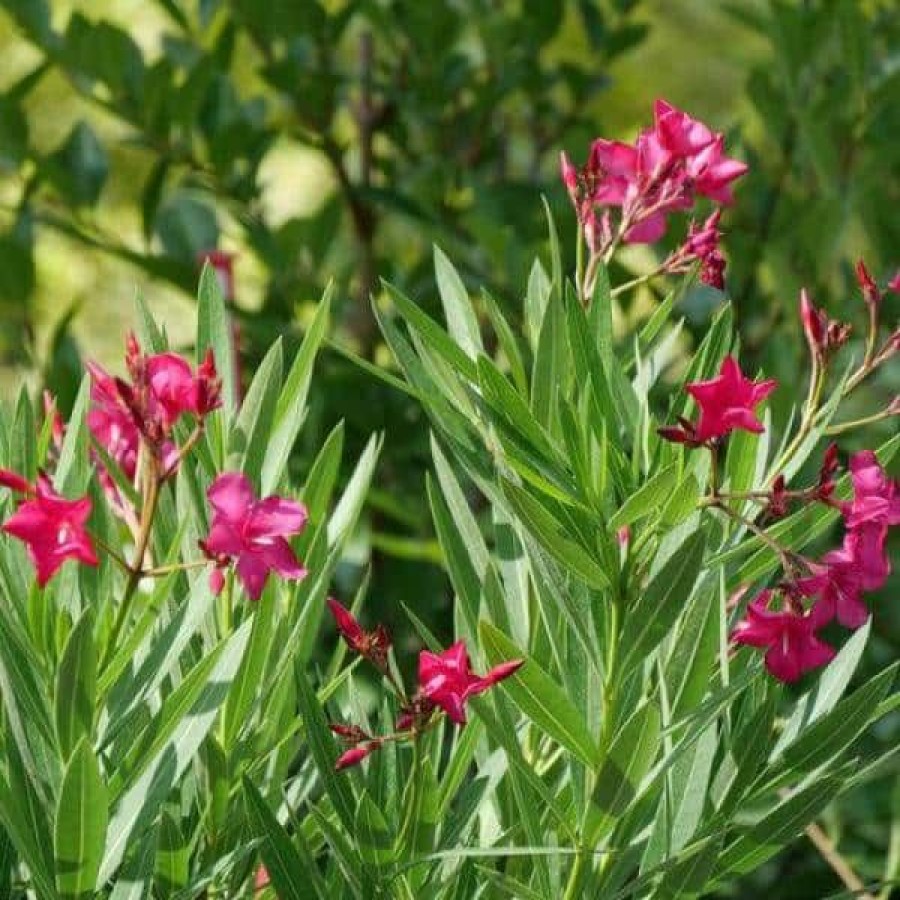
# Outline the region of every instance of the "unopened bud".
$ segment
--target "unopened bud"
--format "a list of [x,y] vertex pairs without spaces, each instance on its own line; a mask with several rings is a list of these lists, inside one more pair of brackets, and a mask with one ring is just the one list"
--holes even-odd
[[880,302],[881,295],[876,283],[869,273],[865,265],[864,261],[860,259],[856,265],[855,270],[857,281],[862,291],[865,302],[873,308],[877,308]]
[[340,771],[358,764],[380,746],[376,742],[358,745],[344,752],[337,760],[335,764],[335,771]]

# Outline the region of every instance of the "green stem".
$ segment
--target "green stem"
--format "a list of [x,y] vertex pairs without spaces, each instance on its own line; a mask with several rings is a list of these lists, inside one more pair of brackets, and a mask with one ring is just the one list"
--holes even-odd
[[582,896],[581,887],[581,883],[585,874],[585,869],[588,857],[584,850],[580,849],[575,857],[575,861],[571,870],[563,897],[563,900],[574,900]]
[[812,430],[818,410],[825,379],[825,371],[819,364],[818,360],[814,358],[808,393],[800,426],[796,434],[782,454],[774,468],[771,480],[773,481],[801,446],[803,442]]
[[832,426],[825,430],[825,435],[834,436],[862,427],[878,422],[897,414],[888,408],[875,414],[865,417],[845,422]]
[[118,610],[100,667],[101,671],[106,668],[114,652],[122,629],[127,621],[136,591],[142,576],[143,562],[149,545],[159,497],[160,481],[155,459],[150,455],[148,462],[147,488],[141,516],[140,526],[134,560],[131,566],[122,601]]

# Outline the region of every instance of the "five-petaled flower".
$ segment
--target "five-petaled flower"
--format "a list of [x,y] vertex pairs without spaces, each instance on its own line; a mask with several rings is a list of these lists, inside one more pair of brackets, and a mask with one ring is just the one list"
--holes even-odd
[[835,652],[833,648],[817,637],[815,632],[823,624],[815,613],[805,613],[789,602],[785,609],[778,611],[769,610],[769,605],[773,592],[765,589],[748,606],[745,617],[736,626],[731,635],[733,642],[759,648],[766,649],[765,666],[774,677],[788,683],[798,680],[805,672],[823,666],[834,658]]
[[23,541],[34,564],[38,585],[44,587],[66,560],[72,559],[96,567],[98,559],[86,527],[92,508],[91,500],[87,497],[76,500],[68,500],[57,493],[47,477],[41,473],[34,485],[15,473],[0,469],[0,485],[21,493],[27,497],[2,527],[3,531]]
[[658,431],[664,438],[693,446],[700,446],[727,435],[737,429],[759,434],[765,429],[755,414],[755,409],[778,385],[773,379],[755,382],[743,376],[737,361],[730,355],[723,360],[718,376],[712,379],[688,384],[685,389],[696,401],[700,409],[699,421],[695,424],[681,420],[681,428],[662,428]]
[[[256,500],[250,480],[242,473],[223,473],[212,483],[207,494],[213,513],[209,536],[200,544],[206,555],[218,565],[227,560],[236,560],[236,574],[253,600],[260,598],[270,570],[287,579],[301,579],[306,573],[286,539],[300,532],[306,523],[307,513],[302,504],[275,495]],[[214,568],[211,583],[214,590],[221,585]]]
[[458,724],[466,723],[465,702],[471,697],[483,692],[516,672],[525,660],[515,660],[504,662],[493,668],[483,676],[477,676],[471,670],[469,658],[464,642],[458,641],[439,655],[426,650],[420,652],[418,671],[419,688],[422,696],[445,712],[451,720]]

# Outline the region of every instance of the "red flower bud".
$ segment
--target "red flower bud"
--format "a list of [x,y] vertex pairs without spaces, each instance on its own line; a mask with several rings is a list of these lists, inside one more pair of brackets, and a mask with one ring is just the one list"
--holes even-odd
[[337,760],[335,764],[335,771],[340,771],[358,764],[380,746],[376,741],[371,743],[358,745],[344,752]]
[[894,293],[900,293],[900,270],[898,270],[893,277],[893,278],[888,281],[886,285],[887,289]]
[[859,259],[856,265],[855,269],[857,281],[862,291],[865,302],[872,307],[876,307],[880,304],[881,294],[876,283],[872,278],[867,269],[863,260]]
[[340,723],[331,723],[329,727],[332,732],[350,744],[355,745],[366,740],[370,740],[370,736],[361,729],[358,725],[352,724],[348,725]]

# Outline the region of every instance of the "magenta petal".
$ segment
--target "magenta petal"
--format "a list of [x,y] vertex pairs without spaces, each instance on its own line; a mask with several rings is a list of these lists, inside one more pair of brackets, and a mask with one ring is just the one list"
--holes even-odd
[[790,646],[785,646],[784,642],[778,642],[767,652],[764,659],[766,668],[774,677],[783,682],[791,683],[799,679],[802,674],[802,669],[800,659]]
[[799,650],[799,660],[802,671],[808,671],[826,665],[834,659],[836,652],[831,646],[811,634],[808,639]]
[[728,430],[739,429],[754,433],[761,433],[765,430],[763,425],[751,410],[743,408],[728,409],[722,417],[722,422]]
[[628,230],[624,238],[627,243],[653,243],[660,239],[665,234],[667,225],[665,216],[661,213],[654,213]]
[[272,536],[274,535],[287,536],[295,534],[302,530],[307,520],[307,512],[304,506],[298,502],[275,496],[271,496],[259,501],[255,506],[249,520],[247,531],[249,537],[260,535]]
[[241,554],[244,548],[244,544],[239,533],[230,522],[218,516],[213,522],[208,536],[204,543],[209,553],[215,556],[237,556]]
[[258,600],[264,589],[269,570],[263,561],[253,554],[244,554],[237,561],[236,572],[251,599]]
[[284,538],[277,537],[272,539],[264,545],[258,545],[254,547],[253,552],[267,568],[276,572],[284,578],[295,579],[301,578],[306,575],[306,570],[300,563],[291,547]]
[[252,487],[247,477],[242,473],[232,473],[221,474],[208,489],[207,494],[210,503],[215,510],[232,521],[241,521],[246,517],[253,503],[254,499]]

